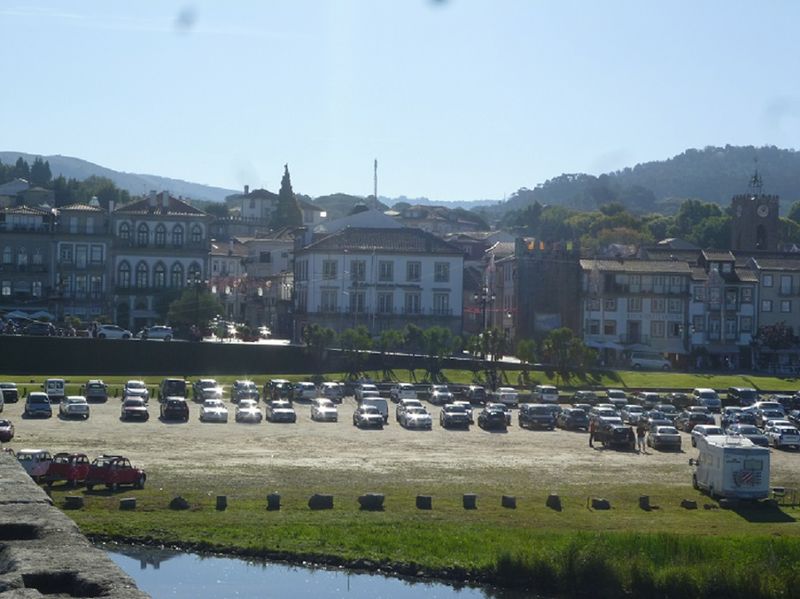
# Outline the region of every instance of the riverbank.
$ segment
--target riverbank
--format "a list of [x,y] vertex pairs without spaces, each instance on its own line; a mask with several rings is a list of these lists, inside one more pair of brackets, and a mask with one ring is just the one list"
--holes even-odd
[[[545,507],[545,495],[518,496],[518,509],[500,508],[499,496],[478,485],[478,510],[464,510],[454,487],[435,486],[433,511],[417,511],[410,490],[402,494],[402,485],[388,491],[384,512],[364,512],[357,509],[356,495],[345,487],[334,489],[335,509],[313,512],[305,504],[305,489],[295,489],[283,494],[284,509],[268,513],[265,499],[232,487],[227,511],[215,510],[215,497],[198,490],[184,494],[191,506],[188,511],[176,512],[166,508],[172,493],[156,490],[138,491],[136,512],[118,511],[118,496],[88,496],[86,510],[70,513],[90,538],[176,547],[195,552],[215,553],[301,564],[318,564],[418,578],[434,578],[459,583],[487,584],[551,595],[573,597],[746,597],[750,599],[793,596],[800,581],[800,530],[794,518],[800,510],[765,506],[725,510],[690,490],[651,486],[653,510],[646,512],[638,508],[638,492],[632,488],[604,488],[602,494],[612,502],[610,511],[586,509],[586,488],[575,488],[562,495],[562,512]],[[687,510],[678,505],[683,498],[698,500],[699,510]],[[52,494],[58,504],[60,492]]]

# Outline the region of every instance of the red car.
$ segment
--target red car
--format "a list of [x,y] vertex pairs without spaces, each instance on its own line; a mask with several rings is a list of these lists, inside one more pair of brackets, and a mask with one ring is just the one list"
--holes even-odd
[[73,453],[73,454],[62,452],[54,455],[46,474],[43,478],[49,488],[55,481],[66,481],[68,485],[73,486],[86,480],[90,466],[89,458],[84,454],[80,453]]
[[130,485],[139,489],[143,488],[146,480],[146,475],[144,471],[133,467],[127,458],[116,455],[106,455],[97,457],[91,464],[86,481],[86,488],[91,491],[95,485],[103,485],[107,488],[116,491],[120,485]]

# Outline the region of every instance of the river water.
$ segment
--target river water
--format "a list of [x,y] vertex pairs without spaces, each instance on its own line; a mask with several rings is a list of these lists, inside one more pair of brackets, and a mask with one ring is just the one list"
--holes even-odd
[[103,546],[113,561],[135,580],[140,589],[157,599],[289,598],[294,599],[401,599],[423,597],[427,599],[521,599],[532,595],[502,589],[452,585],[448,583],[399,579],[376,574],[350,572],[342,569],[315,568],[266,562],[249,561],[231,557],[205,556],[168,550],[119,545]]

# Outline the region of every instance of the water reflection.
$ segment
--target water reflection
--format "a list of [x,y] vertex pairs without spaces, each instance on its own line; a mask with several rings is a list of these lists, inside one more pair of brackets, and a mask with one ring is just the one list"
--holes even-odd
[[171,550],[119,545],[104,546],[111,559],[136,581],[137,585],[155,599],[166,597],[181,599],[215,599],[260,597],[301,599],[306,598],[323,599],[343,597],[350,599],[402,599],[423,596],[432,599],[520,599],[532,595],[519,592],[423,581],[412,581],[383,576],[379,574],[355,573],[345,570],[296,566],[213,556],[203,556]]

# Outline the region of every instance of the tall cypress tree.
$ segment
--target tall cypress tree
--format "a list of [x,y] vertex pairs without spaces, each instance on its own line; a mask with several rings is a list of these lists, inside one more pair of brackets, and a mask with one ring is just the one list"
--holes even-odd
[[278,196],[278,201],[272,224],[274,228],[289,226],[300,226],[302,223],[302,214],[292,188],[288,166],[286,163]]

